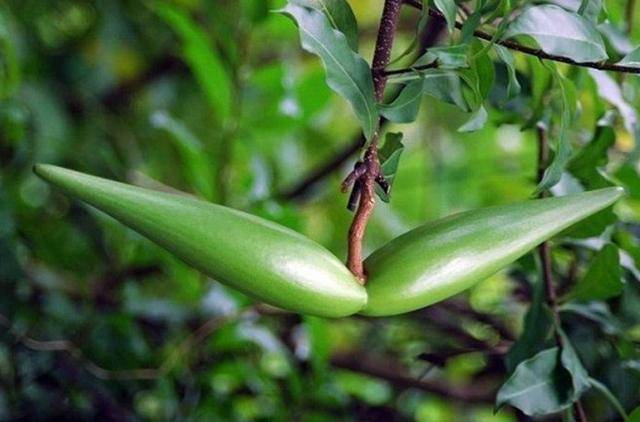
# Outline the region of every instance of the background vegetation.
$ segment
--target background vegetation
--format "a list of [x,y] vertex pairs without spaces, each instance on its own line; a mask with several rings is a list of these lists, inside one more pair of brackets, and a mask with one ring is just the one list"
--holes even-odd
[[[334,321],[284,313],[260,305],[204,276],[115,221],[56,192],[31,174],[33,162],[47,162],[156,189],[178,189],[277,221],[314,238],[342,258],[346,255],[346,237],[352,217],[338,186],[356,161],[361,129],[348,103],[328,88],[322,63],[300,47],[298,29],[288,17],[272,12],[285,2],[256,0],[93,1],[87,0],[10,0],[0,4],[0,388],[0,419],[99,419],[328,420],[514,421],[528,418],[509,405],[494,413],[495,395],[518,363],[553,345],[537,255],[533,253],[465,293],[437,305],[403,316],[380,319],[353,317]],[[479,82],[491,79],[479,103],[464,92],[464,102],[487,110],[487,121],[442,100],[449,92],[426,96],[415,123],[387,125],[390,131],[402,131],[404,149],[389,203],[379,201],[367,228],[366,253],[419,223],[455,212],[530,198],[536,188],[538,142],[535,122],[546,122],[557,155],[562,145],[574,145],[553,193],[561,194],[618,183],[629,191],[626,200],[553,241],[552,255],[565,343],[578,354],[567,358],[587,371],[552,367],[546,377],[551,393],[571,397],[534,396],[538,410],[510,401],[531,415],[559,414],[579,398],[590,420],[617,420],[640,405],[640,178],[638,174],[640,82],[639,76],[552,63],[515,51],[512,57],[492,48],[483,65],[471,65]],[[405,67],[428,45],[466,45],[475,53],[488,44],[473,40],[473,26],[449,32],[442,18],[423,19],[420,11],[407,6],[402,10],[393,57],[415,46],[392,66]],[[612,62],[621,59],[640,43],[639,6],[623,1],[588,2],[553,1],[576,14],[582,3],[598,8],[592,21]],[[371,59],[383,1],[352,0],[361,56]],[[473,14],[480,5],[502,5],[500,16],[521,11],[525,2],[464,2],[457,18],[488,21],[491,10]],[[580,378],[584,388],[566,386]]]

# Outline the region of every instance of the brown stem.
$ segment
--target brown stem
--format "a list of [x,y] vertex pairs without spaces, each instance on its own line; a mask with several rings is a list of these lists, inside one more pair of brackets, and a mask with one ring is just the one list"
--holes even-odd
[[[553,318],[557,327],[560,327],[560,316],[557,303],[557,295],[554,283],[552,269],[552,262],[550,246],[548,242],[544,242],[540,245],[538,250],[542,266],[542,274],[547,298],[547,302],[552,312]],[[538,157],[537,178],[539,183],[542,179],[545,171],[549,163],[549,145],[546,127],[542,124],[537,125],[538,151]],[[574,415],[579,422],[587,422],[587,417],[579,399],[574,404]],[[557,345],[561,348],[563,347],[563,340],[557,328],[554,332]],[[548,192],[544,191],[540,193],[539,197],[543,198],[548,196]]]
[[[592,68],[600,70],[614,71],[625,73],[640,74],[640,68],[604,62],[577,62],[570,58],[562,56],[547,53],[539,49],[525,46],[513,41],[507,40],[496,40],[495,43],[503,46],[509,49],[521,52],[525,54],[532,55],[542,59],[546,59],[578,66]],[[487,41],[492,41],[494,37],[492,34],[479,30],[474,30],[474,36]],[[405,3],[417,9],[422,9],[422,2],[418,0],[405,0]],[[439,12],[433,9],[429,9],[428,14],[435,18],[444,19],[444,16]],[[395,70],[398,73],[406,73],[415,71],[411,68]],[[456,28],[461,29],[463,24],[459,22],[455,23]]]
[[[346,182],[353,183],[358,182],[357,188],[360,189],[360,200],[349,230],[347,266],[363,285],[367,277],[363,267],[362,250],[362,244],[368,221],[372,214],[375,206],[375,194],[374,189],[376,180],[380,175],[380,166],[377,151],[379,134],[376,133],[365,153],[363,162],[364,173],[355,177],[348,175]],[[376,41],[374,56],[372,62],[372,74],[376,101],[383,101],[387,78],[384,70],[389,64],[394,37],[403,0],[385,0]]]

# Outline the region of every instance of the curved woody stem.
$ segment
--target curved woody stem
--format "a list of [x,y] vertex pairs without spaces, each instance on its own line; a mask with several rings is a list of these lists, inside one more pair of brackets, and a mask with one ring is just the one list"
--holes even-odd
[[[357,208],[349,230],[347,266],[363,285],[367,277],[363,267],[362,250],[362,243],[368,221],[372,214],[375,206],[375,194],[374,189],[376,181],[381,176],[378,155],[378,145],[379,133],[376,132],[365,152],[362,162],[356,164],[354,171],[343,181],[342,190],[346,191],[353,184],[353,190],[349,202],[351,208],[357,201]],[[372,64],[372,73],[376,100],[380,103],[383,99],[387,80],[385,69],[389,63],[400,10],[404,2],[403,0],[385,0],[379,27]]]

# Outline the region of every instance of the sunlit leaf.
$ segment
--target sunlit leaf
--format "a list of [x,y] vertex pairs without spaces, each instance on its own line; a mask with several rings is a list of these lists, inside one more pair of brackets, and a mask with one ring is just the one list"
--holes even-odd
[[455,69],[467,67],[469,66],[468,59],[469,46],[466,44],[457,44],[457,45],[446,47],[439,47],[431,48],[424,54],[416,60],[412,67],[426,65],[437,61],[437,69]]
[[449,32],[453,31],[455,27],[456,20],[457,6],[454,0],[433,0],[435,7],[442,13],[445,18]]
[[540,5],[527,8],[508,26],[503,38],[506,39],[522,35],[530,36],[537,42],[541,49],[547,53],[570,58],[577,62],[594,62],[604,60],[608,58],[604,44],[601,37],[593,23],[581,16],[567,11],[555,5]]
[[638,116],[636,111],[624,98],[621,88],[615,80],[605,72],[593,69],[589,69],[589,73],[590,75],[596,83],[599,95],[605,100],[616,107],[622,117],[626,129],[632,134],[634,134],[638,123]]
[[467,111],[467,106],[462,94],[460,79],[456,74],[450,71],[432,69],[430,70],[421,72],[416,76],[417,80],[412,80],[407,83],[398,96],[389,104],[379,106],[381,114],[391,121],[402,123],[406,123],[414,121],[417,117],[423,96],[428,95],[445,102],[456,105],[463,110]]
[[317,55],[323,60],[327,73],[327,84],[350,102],[361,124],[366,138],[370,140],[378,124],[378,111],[374,95],[373,83],[369,66],[365,60],[350,48],[346,39],[341,33],[334,30],[325,15],[318,11],[293,4],[288,4],[281,12],[293,18],[297,24],[300,32],[301,42],[304,49]]
[[559,73],[555,64],[544,63],[551,71],[556,85],[559,89],[561,96],[562,111],[560,117],[560,126],[555,144],[555,152],[553,160],[544,173],[543,177],[536,189],[536,194],[552,187],[560,180],[562,173],[565,169],[571,157],[572,151],[570,140],[568,136],[568,131],[573,119],[576,102],[576,98],[575,89],[572,83]]
[[617,63],[622,65],[636,67],[640,68],[640,47],[638,47],[629,53],[620,61]]
[[458,128],[458,132],[470,132],[478,130],[484,127],[488,117],[488,114],[484,106],[481,105],[479,109],[474,113],[468,121]]
[[306,7],[315,9],[324,13],[333,27],[344,34],[350,46],[354,51],[358,51],[358,28],[356,18],[349,4],[346,0],[292,0],[291,3]]

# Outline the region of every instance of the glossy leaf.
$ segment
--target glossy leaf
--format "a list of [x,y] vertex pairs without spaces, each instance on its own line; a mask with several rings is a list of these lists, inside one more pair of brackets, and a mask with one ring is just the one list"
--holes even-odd
[[190,17],[185,11],[171,4],[163,2],[154,2],[151,9],[166,22],[176,33],[182,41],[182,48],[181,52],[203,90],[217,118],[223,123],[230,117],[232,105],[232,85],[230,77],[220,58],[216,53],[209,41],[206,34]]
[[501,407],[508,404],[519,409],[528,416],[540,416],[558,412],[570,406],[570,380],[567,373],[558,363],[559,350],[556,346],[541,352],[519,364],[512,375],[503,385],[497,393],[496,402],[496,407]]
[[497,407],[509,404],[516,407],[529,416],[541,416],[555,413],[567,408],[583,394],[591,385],[588,375],[573,347],[564,333],[560,331],[563,345],[561,351],[556,347],[544,350],[519,364],[511,376],[503,385],[497,393],[496,402]]
[[344,35],[333,29],[324,14],[316,10],[303,7],[293,4],[288,4],[281,12],[293,18],[299,28],[302,47],[306,50],[319,56],[323,62],[327,73],[327,84],[333,89],[349,101],[362,126],[366,138],[370,140],[378,124],[378,111],[374,95],[373,83],[369,66],[365,60],[350,48]]
[[465,212],[432,222],[405,233],[374,252],[365,261],[365,267],[369,278],[367,282],[368,303],[361,313],[375,316],[394,315],[425,307],[458,293],[486,278],[520,257],[543,241],[585,218],[609,206],[623,195],[621,188],[608,188],[570,196],[529,201],[511,205],[487,208]]
[[559,73],[555,64],[546,64],[551,71],[556,85],[558,86],[561,96],[561,105],[562,109],[560,117],[560,127],[554,144],[555,148],[553,160],[549,166],[545,171],[542,179],[538,185],[535,193],[537,194],[552,187],[559,181],[571,158],[572,150],[568,133],[571,124],[574,116],[576,97],[574,86],[564,76]]
[[587,19],[592,22],[597,23],[601,13],[603,9],[603,0],[581,0],[581,2],[577,12],[579,15],[583,16]]
[[416,80],[410,80],[405,86],[397,97],[389,104],[379,106],[381,114],[389,120],[395,122],[402,123],[406,123],[414,121],[418,114],[424,95],[428,95],[445,102],[456,105],[463,110],[467,110],[467,106],[462,94],[460,79],[454,72],[441,70],[430,70],[420,73]]
[[640,47],[637,47],[632,51],[627,54],[622,60],[618,62],[618,64],[640,68]]
[[527,8],[509,25],[504,35],[503,39],[524,35],[532,37],[544,52],[570,58],[577,62],[595,62],[604,60],[608,58],[603,41],[593,23],[581,16],[567,11],[555,5],[540,5]]
[[586,273],[568,294],[567,299],[583,301],[598,300],[605,300],[617,296],[621,294],[624,286],[619,262],[620,260],[618,249],[614,244],[607,244],[598,252],[592,260]]
[[580,398],[581,395],[590,388],[589,376],[568,337],[560,327],[556,327],[562,340],[561,363],[564,368],[569,372],[571,378],[572,388],[571,402],[573,402]]
[[596,83],[598,90],[598,94],[605,100],[616,107],[623,119],[625,127],[631,134],[635,133],[638,121],[638,116],[636,111],[624,98],[621,88],[615,80],[605,72],[593,69],[589,69],[589,73],[590,75]]
[[442,14],[445,18],[449,32],[453,31],[455,27],[456,20],[457,6],[454,0],[433,0],[435,6]]
[[609,149],[613,147],[615,143],[615,133],[611,127],[599,126],[596,129],[593,139],[579,150],[577,154],[571,159],[566,169],[581,182],[580,183],[587,189],[594,189],[606,187],[613,184],[603,177],[598,168],[605,166],[607,162],[608,154]]
[[356,18],[349,4],[346,0],[292,0],[291,3],[317,10],[325,14],[332,26],[334,28],[343,33],[347,40],[350,46],[354,51],[358,51],[358,28]]
[[478,130],[483,128],[488,118],[488,114],[484,106],[481,105],[478,110],[474,113],[468,121],[458,128],[458,132],[470,132]]
[[232,209],[183,196],[148,190],[49,165],[37,165],[34,170],[42,178],[115,218],[174,254],[206,274],[255,298],[285,309],[321,316],[336,317],[349,315],[361,309],[366,301],[366,293],[343,264],[325,248],[294,231],[266,220]]
[[389,186],[389,190],[386,192],[378,185],[375,187],[377,195],[385,202],[390,202],[390,193],[397,171],[401,155],[404,150],[404,146],[401,141],[403,136],[402,133],[396,133],[390,132],[385,135],[385,141],[382,147],[379,149],[378,154],[381,165],[381,170]]
[[458,44],[453,46],[443,47],[435,47],[430,49],[415,61],[415,63],[411,66],[421,66],[433,63],[437,61],[437,65],[438,69],[455,69],[467,67],[469,66],[468,58],[469,48],[468,44]]
[[494,49],[498,55],[498,56],[506,65],[509,78],[508,82],[507,91],[507,98],[509,99],[513,98],[518,95],[521,91],[521,87],[516,75],[515,62],[513,56],[510,51],[506,48],[499,45],[494,45]]

